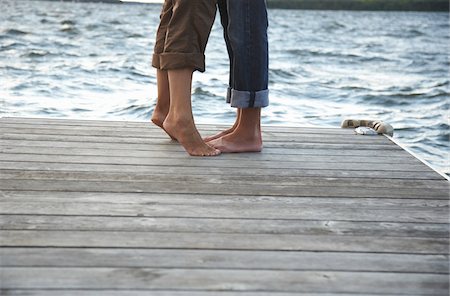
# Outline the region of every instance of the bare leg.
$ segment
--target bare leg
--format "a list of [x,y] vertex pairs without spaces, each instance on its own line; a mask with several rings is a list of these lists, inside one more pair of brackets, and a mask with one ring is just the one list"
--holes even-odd
[[240,120],[234,131],[220,138],[208,142],[208,144],[218,149],[223,152],[260,152],[262,149],[262,141],[260,121],[261,119],[261,108],[246,108],[241,110]]
[[179,142],[191,156],[214,156],[220,154],[220,151],[206,144],[202,139],[194,123],[191,101],[191,87],[193,70],[189,69],[178,69],[176,70],[168,70],[168,77],[170,93],[170,105],[168,114],[163,123],[163,127],[168,134],[179,141]]
[[[170,103],[170,92],[169,87],[168,74],[166,70],[161,70],[157,69],[157,88],[158,96],[157,101],[151,120],[154,124],[158,126],[164,130],[163,123],[169,111]],[[171,139],[175,140],[172,136]]]
[[237,114],[235,122],[233,126],[229,128],[214,135],[210,136],[204,138],[204,141],[207,142],[214,140],[231,133],[236,129],[239,123],[241,115],[241,109],[237,109]]

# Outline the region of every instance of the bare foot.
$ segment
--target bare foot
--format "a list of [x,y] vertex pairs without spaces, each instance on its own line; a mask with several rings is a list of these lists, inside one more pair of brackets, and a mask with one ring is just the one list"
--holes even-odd
[[220,138],[226,135],[230,134],[234,131],[236,127],[234,126],[226,130],[220,132],[214,135],[206,137],[204,139],[205,142],[209,142],[216,139]]
[[217,139],[209,141],[208,144],[224,153],[231,153],[254,152],[258,152],[262,151],[262,140],[260,136],[249,137],[245,137],[239,134],[235,133],[231,133],[229,134]]
[[166,118],[166,119],[163,123],[163,127],[166,132],[173,138],[177,140],[191,156],[215,156],[220,155],[221,151],[212,147],[204,142],[201,137],[195,126],[192,122],[181,122],[171,121],[170,118]]
[[239,124],[242,112],[242,110],[241,109],[237,109],[237,113],[235,122],[232,127],[229,128],[214,135],[204,138],[204,141],[207,142],[217,139],[232,133],[235,131]]
[[166,117],[168,112],[162,112],[157,110],[157,108],[156,107],[152,115],[151,121],[156,125],[162,129],[170,136],[172,140],[177,140],[169,134],[165,129],[163,125],[163,123]]

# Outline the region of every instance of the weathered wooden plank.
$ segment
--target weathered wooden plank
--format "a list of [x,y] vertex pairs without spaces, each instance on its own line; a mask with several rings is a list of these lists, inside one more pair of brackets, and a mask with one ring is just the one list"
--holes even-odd
[[[106,120],[62,119],[40,118],[30,118],[6,117],[0,119],[2,126],[25,127],[31,128],[44,126],[54,128],[63,127],[70,127],[79,128],[83,127],[96,128],[130,129],[147,128],[155,130],[160,130],[158,128],[148,121],[122,121]],[[349,129],[343,129],[335,127],[323,127],[319,126],[309,127],[295,127],[283,126],[263,125],[263,132],[288,133],[310,132],[311,133],[327,133],[334,134],[338,133],[343,134],[353,134],[353,130]],[[212,131],[219,131],[230,127],[230,125],[222,124],[196,124],[199,130]]]
[[[293,296],[293,293],[287,292],[268,292],[260,291],[256,292],[234,291],[198,291],[200,290],[190,291],[160,290],[155,291],[145,290],[128,290],[124,289],[116,290],[111,290],[105,289],[99,290],[85,289],[81,290],[73,289],[69,290],[53,289],[49,290],[41,289],[24,290],[22,289],[15,289],[13,290],[2,290],[5,296],[31,296],[29,295],[38,296],[90,296],[94,295],[99,296],[147,296],[151,295],[166,296],[248,296]],[[365,294],[353,293],[349,294],[345,293],[309,293],[295,292],[295,295],[300,296],[309,296],[313,295],[322,296],[381,296],[379,295],[388,296],[397,296],[400,294],[379,294],[363,293]],[[417,294],[408,294],[408,296],[424,296]]]
[[60,171],[49,171],[45,170],[37,171],[7,170],[0,169],[0,180],[47,180],[62,181],[66,180],[89,181],[102,181],[106,182],[117,181],[147,182],[150,180],[153,182],[182,182],[187,185],[190,184],[195,184],[203,182],[219,184],[228,184],[257,186],[262,185],[313,186],[336,187],[360,187],[363,182],[366,188],[400,188],[417,189],[417,188],[440,189],[449,190],[449,182],[442,180],[413,180],[381,178],[375,182],[365,182],[359,178],[355,178],[349,177],[344,179],[340,178],[307,177],[281,176],[272,176],[248,174],[239,176],[224,174],[219,176],[211,175],[196,175],[175,173],[170,175],[157,173],[153,174],[134,174],[131,177],[129,173],[112,173]]
[[[317,150],[317,155],[350,155],[359,156],[363,155],[376,157],[395,156],[403,155],[408,157],[406,152],[399,147],[394,145],[368,145],[363,144],[351,147],[347,144],[311,143],[280,143],[270,142],[264,144],[264,148],[263,152],[258,154],[276,154],[280,155],[315,154]],[[79,145],[79,141],[67,141],[63,139],[59,141],[55,141],[16,139],[8,139],[2,138],[0,144],[3,149],[7,147],[44,147],[67,148],[71,149],[76,148],[104,149],[121,150],[146,151],[159,151],[184,152],[182,148],[170,141],[160,140],[149,143],[142,144],[136,143],[119,143],[83,142],[82,146]]]
[[[354,136],[353,130],[275,127],[264,127],[264,153],[224,155],[213,159],[190,158],[177,143],[171,142],[161,130],[148,123],[38,119],[0,119],[2,134],[0,172],[1,227],[0,240],[0,257],[8,259],[6,278],[15,290],[2,287],[1,293],[44,294],[51,291],[63,294],[82,291],[99,295],[119,289],[124,293],[153,293],[174,295],[173,286],[191,295],[229,290],[244,295],[265,291],[270,295],[277,293],[297,295],[348,293],[361,294],[448,295],[448,182],[387,138]],[[223,126],[199,125],[205,135],[220,130]]]
[[[167,150],[163,149],[142,151],[122,150],[116,150],[107,148],[103,149],[69,148],[47,147],[15,147],[11,146],[9,147],[1,146],[0,151],[1,153],[36,155],[37,158],[40,155],[61,155],[84,156],[98,156],[138,158],[186,158],[186,153],[178,149],[174,150],[173,149]],[[367,155],[367,150],[364,154],[354,155],[349,154],[343,155],[330,155],[322,153],[318,155],[312,151],[308,154],[287,154],[283,155],[283,161],[298,162],[310,161],[315,158],[319,161],[338,162],[382,163],[397,164],[422,164],[419,160],[406,154],[393,156],[383,155],[380,151],[377,156],[371,155]],[[226,155],[226,160],[233,160],[237,161],[250,159],[254,160],[273,161],[279,161],[280,155],[272,152],[268,149],[270,153],[265,152],[251,155],[244,153],[235,153]]]
[[262,290],[280,292],[320,292],[363,293],[367,291],[374,293],[393,293],[401,291],[403,295],[411,293],[442,295],[446,295],[448,288],[448,275],[387,273],[339,272],[283,271],[274,271],[256,270],[251,272],[240,270],[167,269],[125,268],[4,268],[2,272],[4,279],[3,284],[5,289],[18,288],[63,288],[67,289],[86,288],[104,289],[108,288],[125,289],[129,288],[142,289],[173,289],[175,284],[178,290],[201,290],[258,291]]
[[448,256],[444,255],[383,254],[371,253],[317,252],[295,252],[220,250],[181,250],[159,249],[125,249],[79,248],[0,248],[1,267],[127,267],[162,268],[201,268],[205,269],[280,270],[341,271],[378,272],[430,273],[439,274],[448,274]]
[[318,159],[314,158],[307,161],[300,162],[284,161],[267,161],[260,159],[252,160],[251,156],[247,159],[243,159],[240,161],[229,161],[226,156],[211,158],[190,157],[186,153],[184,158],[172,158],[168,157],[150,158],[117,157],[99,156],[54,155],[15,154],[7,153],[2,153],[0,156],[0,161],[33,162],[43,162],[99,164],[134,165],[152,165],[184,167],[210,167],[215,166],[223,168],[242,168],[249,169],[253,168],[266,169],[276,168],[293,169],[303,169],[307,168],[314,169],[356,170],[404,171],[433,171],[422,163],[406,164],[396,164],[395,166],[390,163],[369,163],[329,162],[325,161],[321,158]]
[[[234,291],[201,291],[197,290],[193,291],[158,290],[154,291],[142,289],[143,290],[128,290],[124,289],[116,290],[105,289],[99,290],[85,289],[81,290],[73,289],[68,290],[56,289],[47,290],[43,289],[34,289],[28,290],[20,289],[8,290],[2,290],[5,296],[31,296],[29,295],[38,296],[90,296],[94,295],[99,296],[147,296],[151,295],[164,296],[242,296],[293,296],[293,293],[287,292],[268,292],[260,291],[256,292]],[[365,294],[353,293],[349,294],[345,293],[309,293],[295,292],[295,296],[309,296],[313,295],[322,296],[391,296],[397,296],[400,294],[379,294],[363,293]],[[408,294],[408,296],[424,296],[417,294]]]
[[[56,204],[47,202],[43,203],[33,202],[23,205],[19,202],[2,202],[1,214],[31,215],[29,214],[42,215],[58,215],[58,213],[64,213],[64,215],[85,215],[92,216],[99,215],[136,217],[193,217],[193,215],[203,218],[225,218],[264,219],[266,214],[267,219],[294,219],[298,220],[307,219],[327,219],[326,214],[333,214],[333,209],[329,206],[324,209],[317,209],[317,207],[294,208],[290,209],[286,206],[273,209],[265,209],[261,206],[254,207],[256,209],[246,210],[240,209],[237,205],[224,207],[220,209],[214,209],[214,205],[208,205],[204,206],[204,212],[198,209],[200,205],[127,205],[103,203],[83,203],[78,205],[74,203],[60,203]],[[366,217],[362,215],[369,213],[370,209],[364,210],[357,214],[352,214],[350,210],[344,210],[341,205],[334,216],[329,216],[327,221],[331,219],[349,221],[355,221],[414,222],[445,223],[447,210],[433,209],[426,211],[422,209],[411,210],[407,210],[399,217],[394,216],[400,212],[398,209],[392,213],[388,214],[384,217],[382,211],[387,211],[387,208],[376,208],[377,211]],[[280,211],[277,213],[273,213],[274,210]],[[358,209],[350,208],[354,211]]]
[[187,233],[163,232],[141,232],[53,231],[17,231],[1,230],[0,235],[0,246],[5,247],[85,247],[116,248],[150,248],[193,249],[249,250],[307,251],[363,252],[426,254],[448,254],[448,238],[427,238],[393,237],[352,236],[338,235],[306,235],[272,234]]
[[117,216],[135,216],[139,215],[165,217],[174,216],[178,217],[229,218],[305,219],[361,221],[412,222],[448,223],[448,200],[430,199],[382,199],[378,198],[318,197],[259,196],[227,195],[209,194],[205,195],[197,194],[181,194],[121,193],[79,192],[19,191],[2,191],[0,198],[2,202],[1,214],[30,214],[57,215],[58,213],[70,215],[100,215],[105,214]]
[[[1,202],[2,209],[0,213],[22,215],[34,214],[39,215],[57,215],[62,212],[66,215],[84,215],[93,216],[98,215],[140,217],[190,217],[213,218],[276,219],[295,219],[299,220],[312,219],[355,221],[412,222],[445,223],[449,209],[432,208],[428,210],[420,209],[407,209],[403,212],[398,207],[389,214],[382,215],[390,209],[385,207],[365,209],[360,207],[350,207],[347,211],[342,205],[336,206],[336,213],[333,212],[333,207],[328,205],[325,209],[318,209],[318,205],[301,207],[278,206],[273,209],[267,209],[260,205],[247,209],[242,209],[239,204],[224,206],[219,209],[215,209],[219,204],[210,204],[202,206],[198,204],[177,205],[163,204],[122,204],[100,203],[87,203],[61,202],[57,204],[50,202],[29,202],[25,204],[18,202]],[[351,213],[352,210],[359,213]]]
[[[185,153],[175,145],[154,145],[132,144],[116,144],[112,145],[109,143],[94,143],[90,142],[84,143],[82,147],[71,142],[66,142],[62,141],[56,142],[52,142],[49,148],[49,141],[33,141],[11,140],[2,140],[0,143],[0,151],[4,153],[25,153],[48,152],[54,154],[51,149],[55,149],[59,154],[68,154],[60,152],[69,152],[76,155],[77,153],[97,155],[123,156],[124,153],[129,157],[132,150],[134,156],[138,157],[147,156],[151,153],[163,150],[164,152],[177,153]],[[322,155],[347,157],[348,156],[364,156],[372,158],[378,158],[403,157],[407,159],[411,158],[416,159],[404,151],[397,149],[382,150],[378,149],[331,149],[322,149],[310,147],[299,149],[275,148],[265,147],[261,155],[269,156],[273,154],[278,156],[283,155],[306,155],[318,157]],[[240,154],[236,153],[227,157],[233,157],[241,155],[248,157],[248,153]]]
[[[15,139],[57,141],[63,140],[66,141],[91,142],[116,143],[146,143],[158,141],[169,141],[168,137],[158,133],[159,136],[150,137],[149,134],[146,138],[144,135],[124,136],[121,137],[108,135],[103,136],[95,135],[62,134],[55,131],[54,134],[24,133],[15,133],[3,132],[3,137],[6,139]],[[296,137],[287,137],[283,138],[279,137],[268,137],[264,138],[265,144],[270,143],[275,143],[280,142],[284,144],[289,143],[295,143],[300,142],[305,143],[318,143],[341,144],[345,144],[349,146],[353,146],[363,144],[370,145],[395,146],[387,138],[380,136],[375,137],[353,136],[344,136],[324,137],[320,135],[310,134],[303,134]]]
[[[0,220],[2,221],[0,229],[5,230],[26,230],[95,231],[174,232],[209,233],[292,234],[301,234],[308,235],[325,234],[355,236],[373,236],[380,237],[384,236],[401,237],[426,237],[449,238],[449,227],[448,223],[390,222],[382,221],[378,222],[366,221],[351,221],[333,220],[334,216],[326,220],[314,220],[312,215],[311,220],[303,219],[246,218],[245,216],[240,218],[196,217],[171,217],[113,216],[109,211],[102,216],[89,216],[89,213],[77,216],[72,216],[68,214],[52,215],[35,215],[31,214],[19,215],[1,215]],[[346,217],[349,219],[354,217]]]
[[[114,148],[125,147],[146,147],[151,149],[149,150],[162,149],[171,149],[175,151],[183,151],[183,148],[175,142],[168,139],[155,139],[137,142],[127,142],[123,141],[119,142],[103,142],[93,139],[90,142],[85,139],[82,141],[75,137],[68,139],[51,139],[41,138],[31,135],[32,136],[21,137],[17,136],[3,137],[3,140],[11,141],[38,142],[47,142],[47,146],[58,145],[58,143],[70,143],[73,147],[80,146],[80,143],[99,146],[106,146]],[[263,152],[271,148],[296,150],[297,149],[323,149],[354,150],[366,150],[369,154],[371,150],[391,151],[404,151],[398,146],[387,144],[370,145],[370,143],[357,145],[346,143],[327,143],[301,142],[271,142],[265,141]]]
[[[168,140],[168,136],[160,131],[136,131],[134,132],[128,131],[120,133],[121,132],[106,130],[90,130],[80,131],[64,130],[42,129],[33,130],[11,129],[7,130],[0,128],[0,132],[7,138],[11,138],[15,136],[21,136],[26,137],[35,135],[36,136],[48,137],[50,139],[57,137],[60,139],[72,139],[75,137],[85,138],[92,141],[92,137],[96,137],[96,140],[102,142],[123,142],[128,140],[133,142],[137,139],[144,140]],[[370,137],[357,135],[338,134],[333,136],[320,134],[284,134],[264,133],[263,138],[265,142],[283,142],[287,143],[298,142],[329,143],[364,144],[369,143],[373,145],[394,145],[390,140],[382,136],[374,136]]]
[[[106,135],[105,131],[110,131],[110,134],[119,135],[119,134],[126,135],[141,135],[145,136],[150,134],[159,137],[166,135],[161,129],[151,124],[145,124],[129,127],[115,126],[117,127],[105,126],[81,125],[66,125],[63,120],[61,124],[31,124],[1,123],[0,131],[10,133],[47,133],[53,134],[57,131],[59,131],[63,134],[86,134],[84,135],[95,133]],[[291,128],[276,127],[269,127],[263,126],[262,132],[264,137],[286,137],[290,135],[295,137],[300,134],[305,134],[328,136],[328,135],[339,136],[356,136],[353,130],[334,128],[308,128],[300,127],[295,130]],[[205,134],[212,134],[224,129],[219,126],[207,125],[200,125],[199,130]]]
[[[272,153],[267,155],[263,154],[258,154],[250,156],[246,154],[237,153],[224,156],[223,158],[229,161],[259,161],[296,162],[304,162],[311,161],[311,157],[316,157],[320,162],[337,163],[347,163],[386,164],[395,165],[399,164],[412,165],[423,165],[420,161],[414,158],[402,157],[375,157],[361,156],[323,155],[319,156],[303,155],[277,155]],[[22,153],[16,149],[8,149],[2,152],[16,155],[19,157],[23,155],[28,158],[34,155],[34,158],[39,160],[44,156],[49,156],[62,157],[66,156],[75,157],[108,157],[131,158],[136,159],[140,158],[147,160],[157,158],[186,159],[186,152],[182,151],[175,151],[171,152],[165,151],[155,151],[140,153],[130,152],[112,153],[108,150],[103,150],[101,154],[97,150],[97,153],[89,153],[93,151],[83,153],[80,151],[62,151],[58,149],[48,148],[48,151],[38,149],[28,148],[27,152]]]
[[[208,175],[222,175],[224,174],[236,176],[261,175],[269,176],[288,177],[307,177],[340,178],[362,178],[374,182],[378,181],[374,179],[399,179],[422,180],[445,180],[433,171],[387,171],[365,170],[347,170],[315,169],[302,168],[298,169],[269,168],[253,168],[250,170],[244,170],[240,168],[230,168],[208,167]],[[70,171],[79,172],[106,173],[123,173],[132,175],[147,174],[174,175],[178,174],[185,175],[204,175],[204,170],[193,169],[190,167],[174,167],[162,165],[158,166],[154,165],[150,166],[132,165],[96,164],[58,163],[44,162],[26,162],[0,161],[0,166],[2,169],[28,171],[40,171],[44,170],[60,172]]]
[[59,180],[57,183],[52,180],[9,180],[0,184],[0,190],[17,190],[50,191],[83,192],[154,193],[171,193],[188,194],[195,190],[195,194],[207,194],[273,196],[322,197],[330,196],[337,197],[360,197],[399,198],[448,199],[448,188],[416,188],[413,190],[407,188],[359,187],[310,186],[290,185],[269,185],[257,184],[257,186],[250,186],[246,184],[220,183],[209,183],[206,178],[203,182],[191,184],[186,183],[162,182],[145,181],[139,182],[127,181],[91,181],[69,180]]
[[320,207],[335,206],[336,210],[340,206],[353,209],[370,207],[373,209],[386,207],[393,210],[398,209],[406,210],[411,209],[421,209],[425,210],[431,208],[448,209],[448,200],[432,199],[410,199],[406,201],[401,198],[396,199],[394,198],[384,199],[378,198],[342,197],[328,196],[324,197],[276,196],[261,195],[259,196],[253,195],[231,194],[227,195],[215,194],[204,194],[148,193],[128,193],[106,192],[75,192],[53,191],[6,191],[0,191],[0,201],[33,202],[70,202],[136,204],[146,204],[150,205],[161,204],[168,204],[175,205],[179,204],[198,205],[206,205],[210,204],[223,205],[233,205],[247,207],[261,205],[266,207],[281,206],[291,206],[304,208],[308,206],[316,206]]

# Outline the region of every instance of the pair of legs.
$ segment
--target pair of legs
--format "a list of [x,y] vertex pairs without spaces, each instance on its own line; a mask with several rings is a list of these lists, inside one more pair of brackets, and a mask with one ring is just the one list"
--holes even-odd
[[205,72],[205,59],[204,54],[207,42],[216,14],[216,0],[165,0],[160,17],[160,24],[157,32],[152,64],[157,70],[158,100],[151,120],[164,130],[173,139],[178,141],[191,156],[212,156],[220,154],[220,151],[206,144],[201,137],[195,126],[192,112],[191,99],[192,72],[197,71]]
[[234,126],[218,134],[204,139],[209,144],[223,152],[256,152],[262,150],[262,142],[260,122],[261,116],[261,108],[268,106],[268,40],[267,36],[268,20],[265,0],[218,0],[218,6],[224,33],[224,37],[230,61],[230,72],[229,87],[227,95],[227,102],[237,109],[237,117]]
[[165,0],[152,63],[158,70],[158,102],[152,117],[153,122],[164,129],[172,138],[178,140],[190,155],[217,155],[221,152],[249,152],[262,151],[262,142],[260,122],[261,116],[261,108],[268,105],[268,70],[267,13],[265,0],[217,0],[224,32],[224,36],[230,61],[230,78],[227,99],[231,106],[238,108],[236,121],[233,127],[217,135],[207,138],[208,145],[202,140],[194,124],[190,100],[192,76],[194,70],[204,71],[204,52],[215,14],[216,0]]
[[151,121],[160,127],[173,139],[178,141],[191,156],[214,156],[220,154],[220,150],[214,148],[204,142],[199,133],[195,125],[192,112],[191,97],[191,86],[193,69],[183,68],[185,69],[165,70],[157,70],[158,99]]
[[177,140],[191,156],[214,156],[220,154],[220,152],[259,152],[262,148],[262,142],[260,121],[261,115],[261,108],[246,108],[238,109],[235,123],[232,127],[213,136],[207,138],[203,141],[194,123],[190,96],[191,92],[192,70],[188,69],[183,69],[179,70],[157,70],[158,100],[151,119],[153,123],[162,128],[173,140]]

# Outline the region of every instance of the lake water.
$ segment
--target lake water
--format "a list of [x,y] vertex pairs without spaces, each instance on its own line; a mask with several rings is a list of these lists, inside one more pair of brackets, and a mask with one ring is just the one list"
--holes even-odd
[[[396,139],[442,172],[450,173],[448,155],[450,134],[448,116],[450,87],[449,76],[449,13],[269,10],[270,72],[270,106],[263,111],[263,123],[274,125],[338,127],[344,118],[367,118],[384,120],[394,126]],[[156,100],[156,77],[150,63],[156,29],[159,21],[160,4],[118,5],[94,3],[0,0],[0,116],[45,117],[126,120],[149,120]],[[228,79],[228,62],[220,25],[216,20],[207,49],[207,72],[194,74],[193,93],[194,114],[198,123],[233,123],[235,112],[223,102]]]

